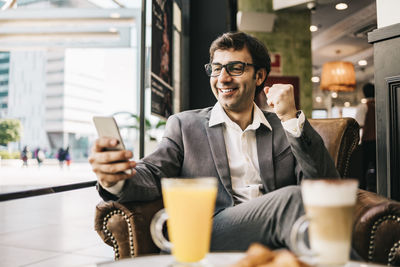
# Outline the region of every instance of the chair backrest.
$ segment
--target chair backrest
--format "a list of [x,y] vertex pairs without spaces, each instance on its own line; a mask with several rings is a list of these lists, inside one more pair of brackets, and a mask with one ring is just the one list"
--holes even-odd
[[335,118],[331,119],[308,119],[313,128],[319,133],[322,138],[327,149],[334,161],[338,171],[342,177],[347,177],[349,170],[349,165],[351,156],[354,150],[359,142],[359,126],[355,119],[351,118]]

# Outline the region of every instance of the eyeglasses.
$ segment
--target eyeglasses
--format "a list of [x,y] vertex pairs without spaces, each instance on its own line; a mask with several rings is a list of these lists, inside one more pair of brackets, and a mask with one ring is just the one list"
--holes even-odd
[[246,63],[239,61],[234,61],[226,64],[212,63],[205,64],[205,70],[208,76],[212,77],[216,77],[219,76],[223,68],[225,68],[227,72],[230,76],[238,76],[242,75],[246,66],[252,66],[256,67],[256,65],[250,63]]

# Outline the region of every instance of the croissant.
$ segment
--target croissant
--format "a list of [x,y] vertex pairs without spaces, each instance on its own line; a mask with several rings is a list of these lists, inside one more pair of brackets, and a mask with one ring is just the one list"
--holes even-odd
[[241,259],[236,263],[229,267],[308,267],[310,266],[298,260],[294,254],[287,250],[283,250],[273,251],[263,245],[258,243],[253,243],[248,249],[244,258]]

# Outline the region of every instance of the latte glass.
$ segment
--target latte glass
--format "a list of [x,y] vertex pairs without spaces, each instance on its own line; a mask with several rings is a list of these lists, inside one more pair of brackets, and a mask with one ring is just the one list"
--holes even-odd
[[[164,178],[161,180],[163,200],[165,208],[157,213],[154,217],[151,224],[151,233],[155,244],[165,251],[171,251],[177,262],[172,266],[204,266],[207,264],[203,260],[209,251],[211,237],[212,221],[217,192],[217,179],[213,177],[203,177],[201,178]],[[171,243],[165,239],[162,232],[162,225],[167,220],[168,235],[171,241]]]
[[[338,265],[345,264],[349,259],[351,247],[351,240],[353,224],[353,217],[358,185],[358,181],[353,179],[345,179],[341,180],[335,179],[326,179],[322,180],[304,180],[301,185],[302,197],[306,215],[300,218],[293,226],[291,235],[292,243],[298,254],[311,256],[313,262],[323,265]],[[308,250],[305,245],[305,234],[307,229],[311,250]]]

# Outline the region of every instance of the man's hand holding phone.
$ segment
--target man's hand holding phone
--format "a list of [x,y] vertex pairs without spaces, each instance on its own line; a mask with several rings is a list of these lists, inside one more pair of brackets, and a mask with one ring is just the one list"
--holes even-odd
[[94,117],[93,120],[97,130],[99,137],[92,148],[91,154],[89,158],[89,161],[92,166],[92,169],[95,173],[101,186],[108,188],[117,184],[119,182],[130,178],[137,172],[133,169],[136,165],[136,162],[130,160],[133,156],[133,152],[126,150],[117,125],[115,119],[112,117]]
[[110,187],[116,184],[117,182],[131,178],[136,172],[133,168],[136,166],[136,161],[129,161],[133,156],[132,152],[128,150],[122,150],[106,151],[107,149],[112,148],[116,148],[119,142],[118,139],[113,138],[109,137],[99,137],[92,148],[92,152],[90,158],[89,156],[89,161],[92,166],[92,170],[96,173],[99,183],[104,187]]

